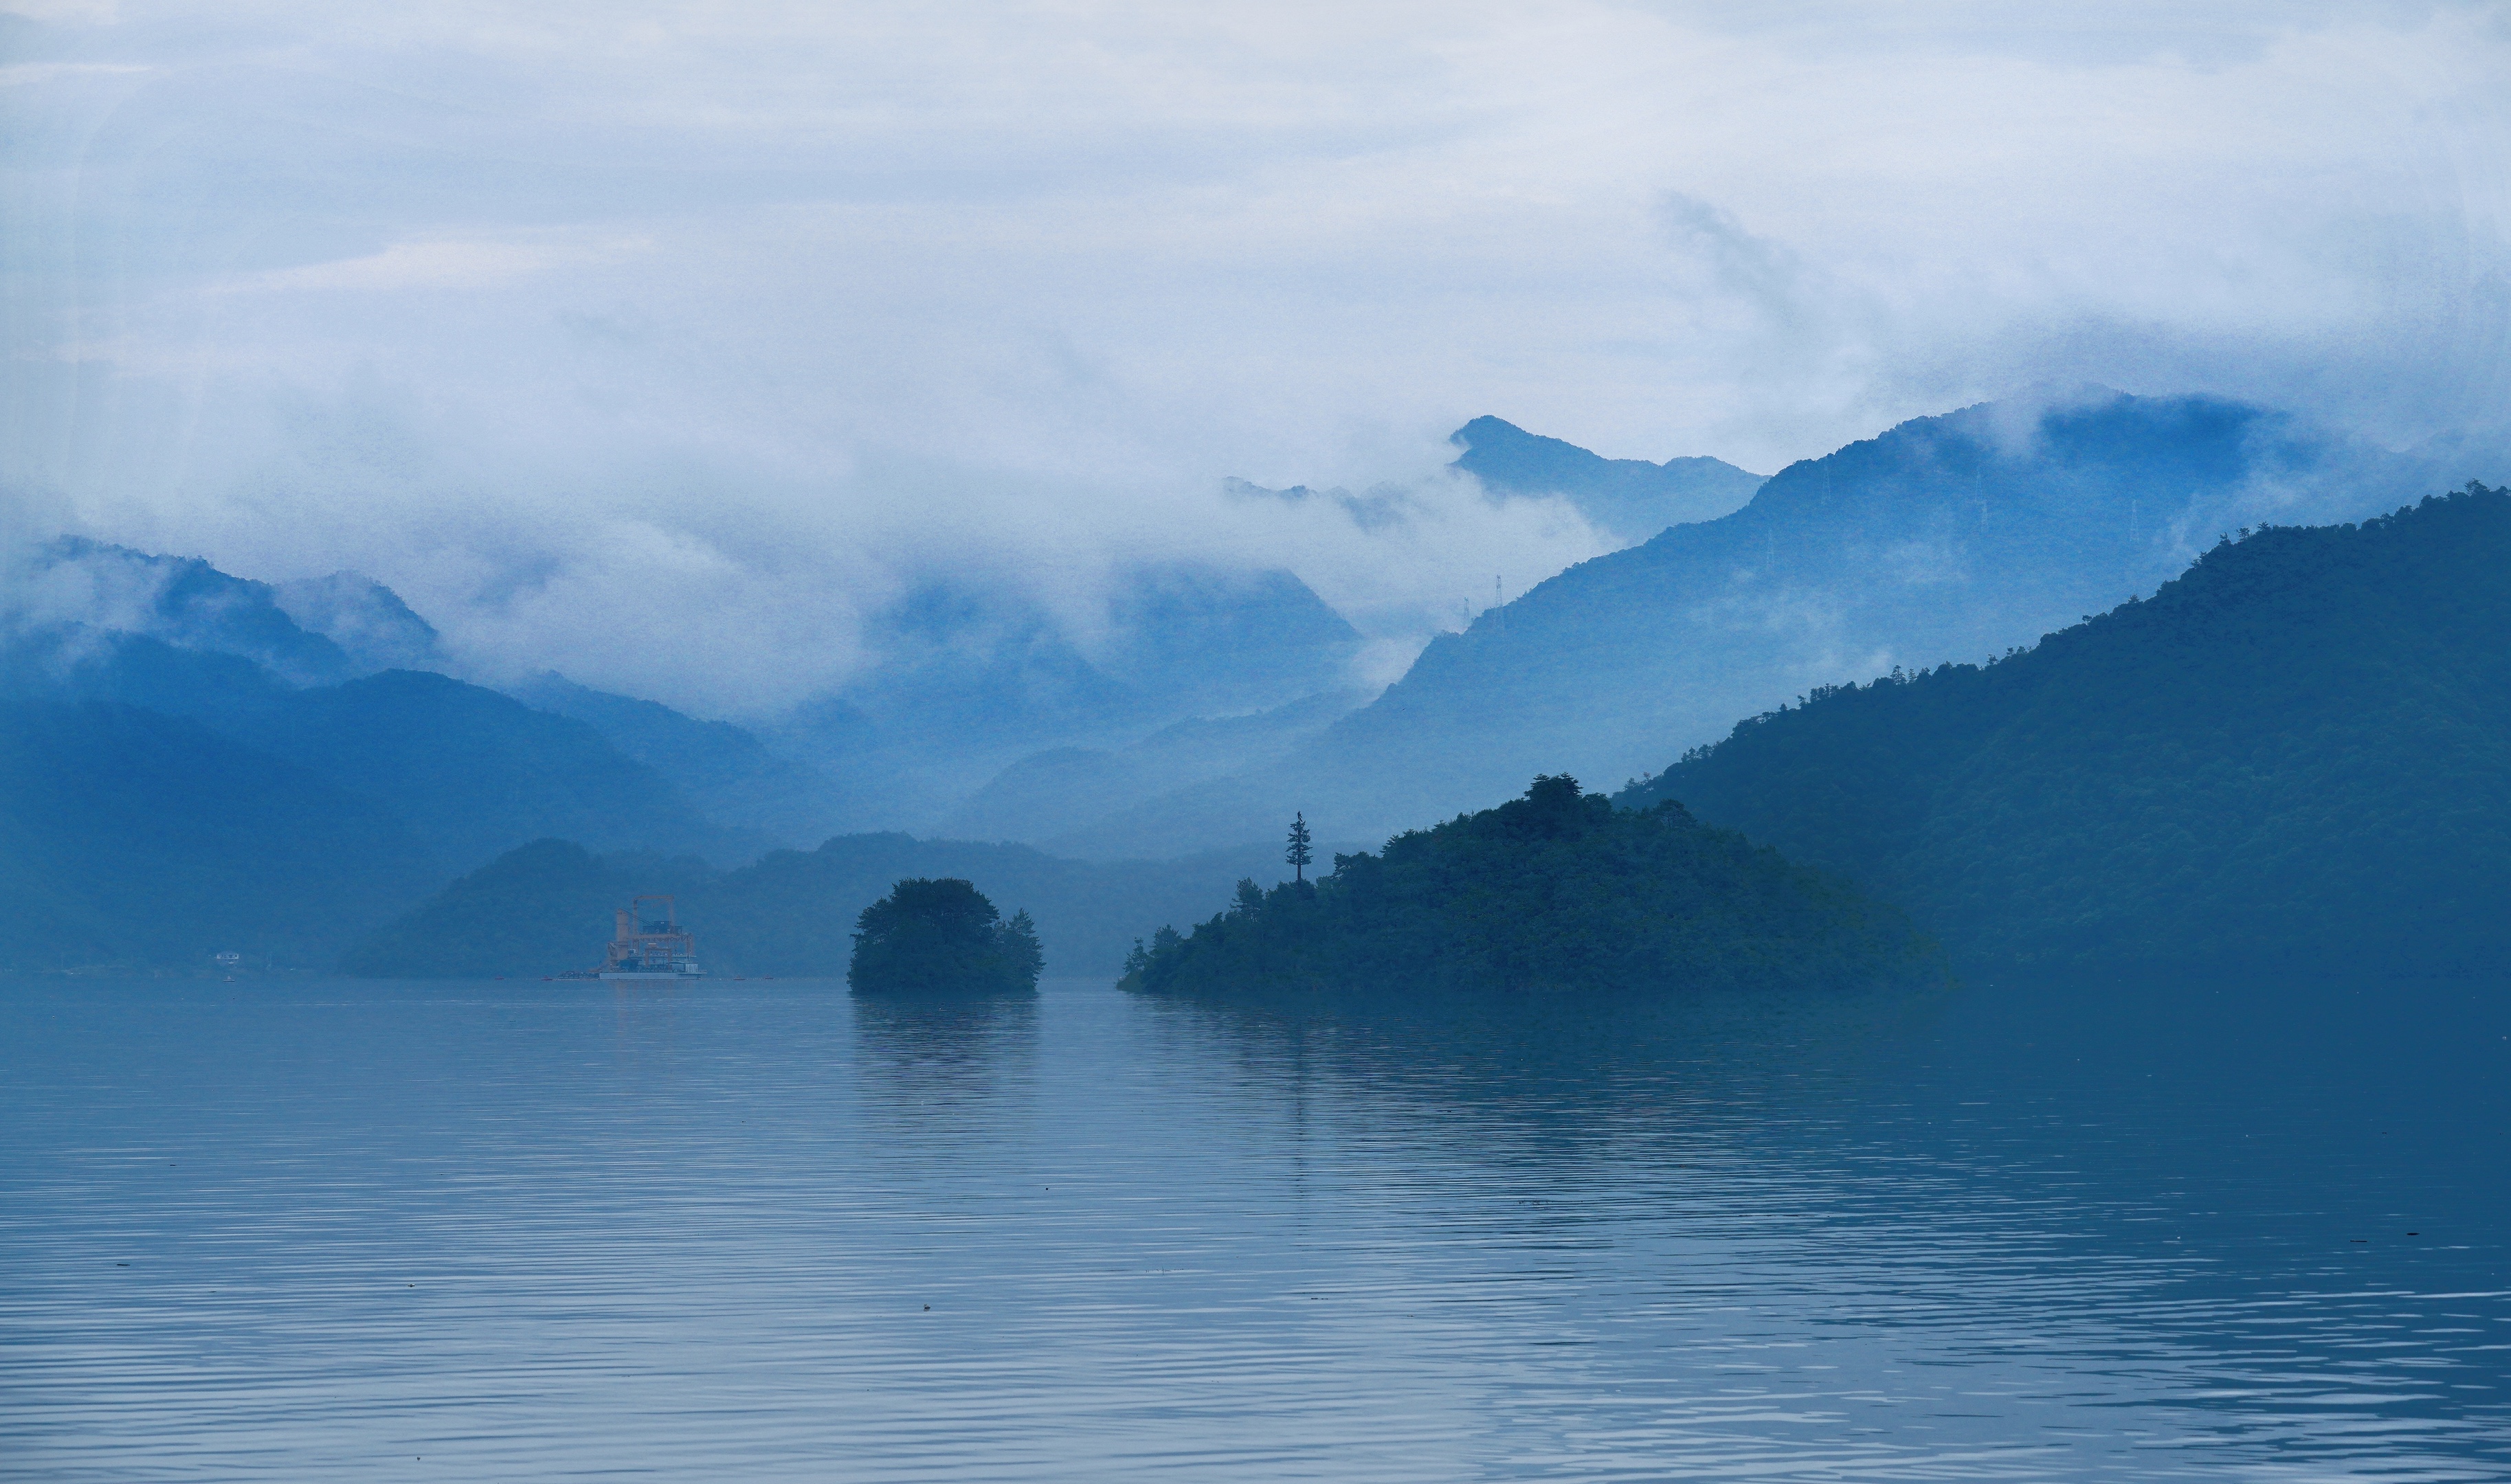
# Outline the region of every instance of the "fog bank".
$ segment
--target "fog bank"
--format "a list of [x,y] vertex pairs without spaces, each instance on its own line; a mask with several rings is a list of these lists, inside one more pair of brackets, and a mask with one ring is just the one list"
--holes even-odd
[[[73,531],[283,583],[353,568],[390,584],[483,676],[548,668],[722,715],[767,712],[860,670],[866,616],[935,573],[1016,586],[1090,633],[1110,573],[1149,558],[1290,568],[1355,622],[1383,680],[1431,633],[1607,544],[1559,502],[1496,501],[1444,473],[1447,432],[1483,412],[1622,458],[1713,454],[1763,473],[1900,421],[2042,381],[2222,393],[2290,407],[2396,447],[2499,417],[2511,399],[2511,178],[2503,155],[2511,30],[2497,5],[2108,7],[2092,22],[2027,8],[1615,5],[968,9],[898,7],[76,5],[0,7],[0,318],[14,353],[0,364],[0,486],[19,534]],[[1382,491],[1401,518],[1361,525],[1338,504],[1233,498],[1226,478]]]

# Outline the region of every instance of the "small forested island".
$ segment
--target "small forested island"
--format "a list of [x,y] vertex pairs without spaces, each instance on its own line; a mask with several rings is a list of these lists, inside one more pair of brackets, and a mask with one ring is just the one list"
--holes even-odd
[[1027,994],[1033,992],[1044,963],[1030,915],[1024,909],[1005,922],[992,902],[968,880],[912,878],[897,882],[890,894],[859,914],[847,980],[855,993]]
[[1934,979],[1945,975],[1942,954],[1897,911],[1733,833],[1699,824],[1679,802],[1622,810],[1565,776],[1538,778],[1523,799],[1391,839],[1380,854],[1336,855],[1332,875],[1264,890],[1245,880],[1232,906],[1183,935],[1167,927],[1131,956],[1122,985],[1152,994],[1349,989],[1549,991],[1788,985]]

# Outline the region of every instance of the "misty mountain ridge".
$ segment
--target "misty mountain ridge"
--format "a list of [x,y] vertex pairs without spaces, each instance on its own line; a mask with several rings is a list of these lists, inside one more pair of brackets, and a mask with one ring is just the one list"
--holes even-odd
[[2139,398],[2093,388],[2062,399],[1989,403],[1915,420],[1772,476],[1742,509],[1714,520],[1671,527],[1640,546],[1580,563],[1430,645],[1397,684],[1276,764],[1133,806],[1055,845],[1101,856],[1141,854],[1154,839],[1185,847],[1252,837],[1296,808],[1339,836],[1371,838],[1506,797],[1538,772],[1606,780],[1634,777],[1808,689],[1950,658],[1983,658],[2028,642],[2173,577],[2220,531],[2250,522],[2356,518],[2436,488],[2433,462],[2312,428],[2286,414],[2211,397]]
[[[15,886],[10,923],[25,968],[204,969],[209,954],[232,948],[261,967],[322,969],[344,944],[434,885],[537,837],[737,865],[783,842],[831,836],[850,818],[896,819],[913,801],[883,759],[956,768],[961,791],[1057,729],[1139,741],[1165,723],[1174,734],[1140,755],[1159,763],[1200,755],[1207,771],[1242,766],[1267,724],[1178,726],[1201,707],[1259,703],[1342,678],[1358,637],[1294,578],[1168,569],[1147,573],[1112,604],[1122,626],[1094,660],[1034,622],[998,644],[941,604],[897,616],[924,644],[862,694],[888,721],[833,697],[813,712],[848,764],[837,780],[739,728],[542,673],[505,695],[427,669],[369,668],[384,660],[440,655],[435,630],[384,587],[353,574],[280,586],[233,577],[205,562],[65,538],[45,548],[28,583],[13,584],[0,662],[0,840]],[[1343,695],[1309,729],[1362,699]]]
[[1106,591],[1104,628],[1082,635],[1035,600],[1015,592],[946,582],[927,583],[877,615],[867,642],[878,661],[833,694],[875,723],[922,743],[934,735],[1032,736],[1042,726],[1082,733],[1163,726],[1188,717],[1257,711],[1344,684],[1363,638],[1295,575],[1280,570],[1238,571],[1181,562],[1138,564],[1120,571]]
[[1400,525],[1411,518],[1417,505],[1409,490],[1397,483],[1381,483],[1358,494],[1339,486],[1319,489],[1303,484],[1273,488],[1232,476],[1220,480],[1223,495],[1234,500],[1267,500],[1294,506],[1315,502],[1335,506],[1360,532],[1376,532]]
[[[1474,418],[1449,436],[1448,442],[1461,452],[1447,468],[1473,476],[1489,498],[1564,499],[1597,531],[1622,547],[1636,544],[1674,524],[1717,518],[1741,507],[1767,478],[1709,457],[1678,457],[1661,464],[1606,458],[1561,439],[1534,435],[1495,416]],[[1359,493],[1338,486],[1321,489],[1303,484],[1275,488],[1233,477],[1222,480],[1223,493],[1235,499],[1271,500],[1293,505],[1320,502],[1337,507],[1358,530],[1374,533],[1412,519],[1418,503],[1401,484],[1381,483]]]
[[2208,960],[2348,973],[2497,970],[2511,949],[2511,494],[2474,487],[2353,525],[2266,529],[2220,544],[2147,600],[2130,602],[1988,666],[1957,665],[1811,693],[1804,704],[1752,718],[1621,796],[1632,807],[1672,799],[1803,861],[1845,873],[1904,905],[1982,971],[2012,964],[2182,965]]
[[333,685],[295,687],[243,656],[179,648],[144,635],[118,632],[45,651],[28,641],[12,646],[0,695],[0,850],[13,884],[5,908],[19,968],[65,970],[86,966],[203,971],[216,951],[241,952],[257,968],[326,970],[345,945],[460,871],[558,828],[618,848],[657,846],[748,859],[767,845],[706,820],[661,775],[618,753],[590,727],[444,675],[396,669]]
[[448,671],[450,666],[436,629],[407,606],[393,590],[357,572],[340,571],[324,578],[282,582],[273,587],[277,605],[303,628],[328,638],[344,652],[359,674],[393,669]]
[[228,575],[202,558],[156,555],[77,536],[61,536],[37,548],[13,584],[6,638],[15,648],[30,644],[61,652],[76,648],[79,634],[131,633],[185,648],[251,659],[290,684],[336,683],[363,671],[339,642],[296,621],[273,585]]
[[428,849],[446,875],[533,838],[562,830],[612,849],[654,848],[750,856],[767,845],[708,820],[666,777],[619,752],[594,728],[460,680],[427,671],[390,670],[336,684],[298,687],[242,656],[180,648],[143,634],[91,635],[74,647],[45,652],[21,641],[0,668],[0,697],[19,706],[105,702],[194,722],[262,758],[285,762],[389,809]]
[[655,702],[600,691],[576,684],[555,671],[547,671],[507,688],[507,693],[535,708],[590,725],[621,752],[673,782],[707,818],[785,843],[835,833],[838,821],[852,812],[839,784],[819,771],[769,746],[753,733],[730,722],[695,718]]
[[[619,751],[656,771],[707,818],[792,845],[847,828],[931,823],[1039,743],[1120,746],[1180,720],[1250,713],[1345,687],[1361,636],[1292,574],[1275,570],[1231,571],[1195,563],[1144,563],[1121,570],[1093,631],[1075,636],[1061,617],[1019,594],[931,582],[875,616],[872,638],[882,657],[872,669],[760,733],[544,673],[506,688],[530,705],[590,724]],[[199,558],[166,557],[70,536],[40,547],[14,595],[1,661],[20,693],[110,699],[222,725],[248,710],[269,711],[286,689],[334,685],[393,668],[440,673],[449,668],[438,631],[388,588],[355,573],[274,584],[235,577]],[[1208,765],[1222,772],[1253,766],[1270,755],[1258,749]],[[697,837],[678,832],[636,843],[680,849]],[[1156,787],[1205,774],[1158,774]],[[166,647],[153,651],[124,642],[136,636]]]
[[1593,525],[1627,546],[1646,540],[1671,526],[1718,518],[1742,507],[1768,478],[1708,456],[1677,457],[1661,464],[1605,458],[1561,439],[1534,435],[1494,416],[1475,417],[1449,437],[1449,442],[1464,451],[1449,467],[1473,475],[1489,491],[1534,497],[1555,493],[1568,500]]
[[[389,589],[355,573],[276,585],[234,577],[201,559],[165,557],[72,537],[40,548],[30,588],[20,594],[0,650],[0,692],[23,702],[107,701],[190,719],[270,756],[302,759],[338,784],[408,812],[448,873],[558,825],[613,848],[640,845],[753,856],[773,840],[726,830],[714,820],[755,829],[740,811],[692,798],[720,778],[693,768],[686,786],[676,775],[684,758],[664,756],[652,774],[623,773],[618,755],[590,735],[535,721],[537,712],[432,669],[412,669],[384,662],[444,659],[436,631]],[[423,769],[431,754],[413,750],[385,765],[374,755],[388,726],[413,726],[445,766]],[[617,782],[650,803],[635,816],[592,801],[575,780],[577,773],[599,789]],[[378,707],[367,735],[343,740],[338,713],[365,704]],[[450,760],[493,735],[502,740],[469,761],[477,786],[462,788]],[[601,822],[601,816],[639,819],[640,836],[627,839]],[[342,748],[336,768],[323,750],[334,742]]]
[[[1012,591],[929,584],[876,621],[883,658],[856,682],[757,732],[544,674],[501,695],[434,671],[366,667],[393,655],[440,652],[434,629],[383,586],[350,575],[277,586],[232,577],[205,563],[64,537],[11,585],[0,651],[0,697],[15,719],[12,790],[91,788],[70,749],[85,726],[130,771],[133,796],[201,803],[165,814],[165,838],[293,883],[345,923],[537,837],[739,863],[777,844],[895,825],[1033,843],[1062,856],[1141,861],[1275,840],[1283,818],[1302,810],[1324,838],[1370,841],[1515,794],[1537,772],[1632,778],[1798,694],[1904,666],[1999,654],[2173,577],[2217,529],[2387,508],[2428,487],[2440,453],[2392,454],[2240,402],[2103,393],[1924,417],[1773,476],[1739,510],[1575,567],[1429,647],[1405,679],[1364,706],[1348,685],[1357,633],[1291,574],[1151,565],[1127,570],[1093,623],[1079,626]],[[102,808],[63,813],[30,792],[1,821],[66,925],[135,921],[193,867],[152,853],[150,814]],[[322,839],[369,840],[372,860],[328,881],[303,867]],[[251,928],[299,955],[323,937],[297,915]],[[118,886],[64,865],[73,856],[130,864]],[[1575,469],[1581,451],[1525,435],[1533,452]],[[242,803],[264,772],[266,831]]]
[[[1301,703],[1341,710],[1362,636],[1295,576],[1283,570],[1233,571],[1196,562],[1142,562],[1117,571],[1097,620],[1080,626],[1012,588],[928,581],[873,615],[866,643],[877,659],[862,675],[771,722],[746,729],[546,673],[502,687],[533,706],[587,722],[626,755],[657,770],[708,818],[795,844],[834,829],[941,824],[1033,840],[1079,830],[1111,809],[1203,780],[1264,766],[1304,731]],[[68,538],[55,546],[54,565],[78,569],[93,592],[129,590],[134,601],[55,604],[91,613],[105,632],[137,632],[181,649],[248,658],[291,686],[331,684],[389,668],[448,670],[438,631],[388,588],[353,573],[275,584],[232,577],[197,558],[168,558]],[[1593,498],[1698,467],[1753,479],[1715,461],[1615,462],[1482,418],[1456,433],[1461,461],[1496,490]],[[1146,744],[1161,728],[1201,720],[1235,722],[1271,713],[1273,721],[1224,727],[1193,748]]]
[[[1068,744],[1035,750],[1011,763],[940,818],[940,828],[952,836],[1040,842],[1092,858],[1114,858],[1159,845],[1156,831],[1130,833],[1115,847],[1094,834],[1092,825],[1171,792],[1269,764],[1367,699],[1317,685],[1328,670],[1319,658],[1347,666],[1358,637],[1288,573],[1263,574],[1285,600],[1220,609],[1227,631],[1206,620],[1203,632],[1223,639],[1241,685],[1231,694],[1204,693],[1214,710],[1253,699],[1243,682],[1268,662],[1285,681],[1272,694],[1305,698],[1242,716],[1204,716],[1178,725],[1207,731],[1160,735],[1115,745]],[[1596,528],[1628,545],[1679,521],[1723,515],[1746,501],[1766,478],[1712,458],[1676,458],[1661,465],[1604,458],[1562,440],[1532,435],[1494,416],[1465,423],[1449,440],[1462,451],[1450,468],[1474,476],[1493,497],[1565,498]],[[1410,518],[1410,496],[1401,486],[1381,485],[1363,493],[1299,485],[1275,490],[1233,477],[1223,486],[1234,498],[1334,503],[1363,531],[1375,531]],[[1284,621],[1310,637],[1288,648],[1299,663],[1282,666]],[[1195,630],[1150,622],[1137,605],[1136,631],[1176,633]],[[1191,836],[1208,847],[1221,837],[1197,830]],[[1179,746],[1188,734],[1203,739],[1200,746]]]
[[1371,692],[1353,689],[1321,693],[1270,709],[1242,716],[1192,719],[1177,723],[1115,750],[1064,746],[1032,753],[1005,769],[944,818],[940,831],[950,838],[1051,843],[1144,799],[1271,762],[1369,701]]
[[[1258,712],[1348,689],[1362,635],[1294,575],[1283,570],[1232,571],[1195,563],[1146,563],[1122,570],[1106,595],[1103,628],[1082,636],[1037,601],[1015,591],[931,583],[882,612],[867,641],[880,658],[865,675],[794,711],[767,732],[775,744],[850,786],[854,801],[847,827],[931,826],[967,803],[994,776],[1026,755],[1062,748],[1103,752],[1124,748],[1177,722]],[[1231,767],[1260,761],[1260,753],[1245,753]]]

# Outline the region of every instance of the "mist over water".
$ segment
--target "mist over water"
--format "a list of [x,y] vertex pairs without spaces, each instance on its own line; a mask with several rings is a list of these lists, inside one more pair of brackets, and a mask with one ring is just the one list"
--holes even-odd
[[0,1002],[0,1452],[45,1479],[442,1477],[632,1470],[662,1478],[2492,1478],[2511,1467],[2503,1189],[2511,1050],[2500,984],[1993,983],[1912,997],[1843,993],[1562,1004],[1341,1002],[1235,1007],[1158,1003],[1065,979],[1031,1001],[852,1002],[834,985],[49,983]]

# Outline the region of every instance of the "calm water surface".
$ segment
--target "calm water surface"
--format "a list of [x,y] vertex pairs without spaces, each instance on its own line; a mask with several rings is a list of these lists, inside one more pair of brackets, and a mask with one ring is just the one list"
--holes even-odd
[[1224,1008],[1138,1001],[1096,981],[1052,981],[1034,1003],[857,1006],[831,984],[18,982],[0,998],[0,1474],[58,1480],[738,1479],[742,1480],[2511,1478],[2511,986],[1978,985],[1933,996],[1812,995],[1531,1013],[1503,1008]]

